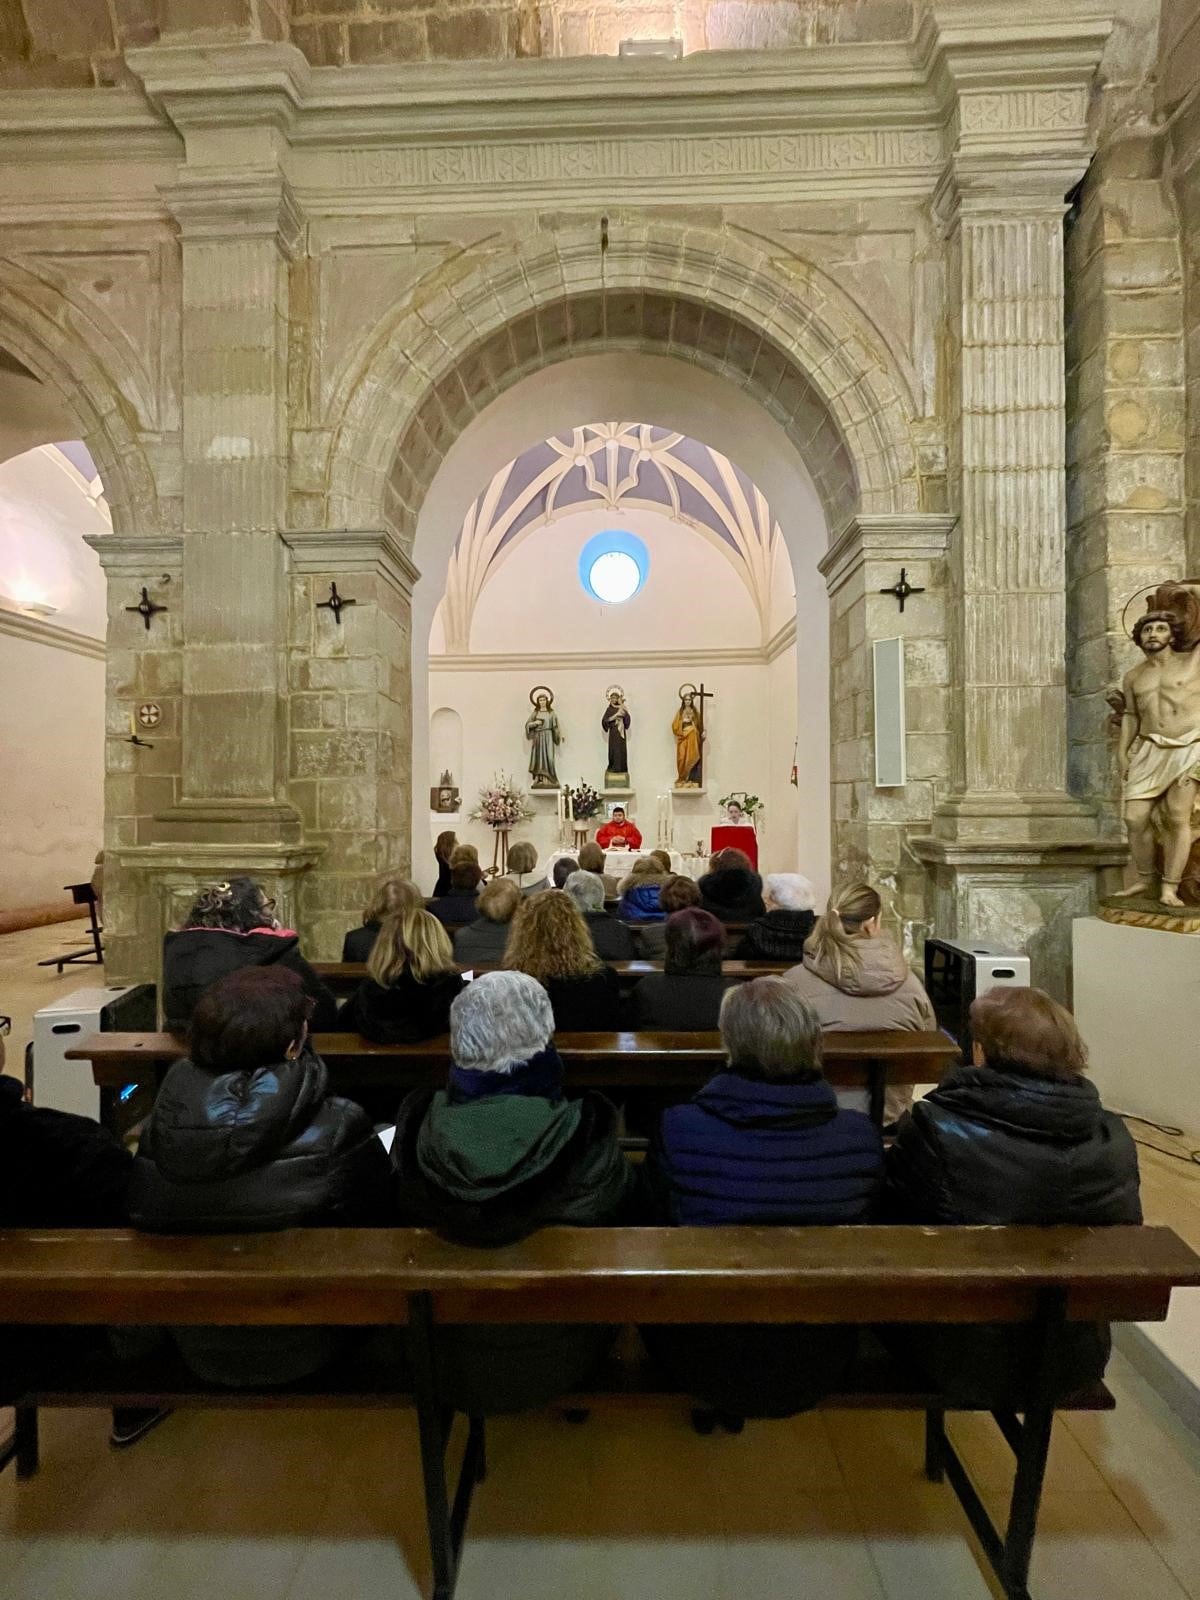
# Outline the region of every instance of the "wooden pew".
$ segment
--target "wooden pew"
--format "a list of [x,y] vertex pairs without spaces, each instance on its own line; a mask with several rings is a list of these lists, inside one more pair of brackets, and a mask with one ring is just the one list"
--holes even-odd
[[[365,963],[316,962],[311,964],[318,975],[335,992],[348,993],[367,977]],[[795,968],[797,962],[753,962],[729,959],[722,963],[722,973],[729,981],[744,981],[764,975],[783,975]],[[665,970],[662,961],[632,959],[605,963],[617,976],[623,989],[632,987],[640,978]],[[477,975],[503,970],[499,963],[468,963],[460,966],[459,971],[470,971]]]
[[[557,1035],[556,1043],[565,1064],[569,1089],[597,1088],[618,1097],[640,1091],[673,1091],[682,1098],[698,1089],[725,1061],[718,1033],[618,1032]],[[829,1032],[823,1036],[826,1077],[838,1089],[867,1088],[872,1118],[881,1125],[886,1087],[934,1083],[959,1055],[958,1047],[942,1033],[897,1031]],[[443,1085],[450,1062],[448,1037],[413,1044],[378,1045],[355,1034],[315,1034],[312,1045],[328,1066],[334,1087],[345,1094],[388,1088],[399,1098],[412,1088]],[[104,1120],[112,1122],[111,1094],[133,1083],[155,1084],[185,1047],[171,1034],[127,1034],[114,1032],[91,1035],[65,1053],[68,1060],[91,1061],[94,1081],[103,1091]]]
[[[890,1396],[893,1405],[926,1412],[926,1475],[950,1480],[1008,1597],[1028,1600],[1028,1573],[1056,1402],[1051,1386],[1057,1344],[1071,1321],[1164,1320],[1173,1288],[1200,1286],[1200,1258],[1169,1229],[1152,1227],[1078,1228],[847,1228],[545,1229],[518,1244],[487,1250],[460,1247],[422,1230],[295,1230],[270,1234],[157,1238],[117,1230],[0,1232],[0,1300],[7,1324],[22,1325],[392,1326],[407,1322],[436,1600],[448,1600],[454,1589],[474,1484],[484,1471],[484,1422],[472,1417],[458,1486],[448,1494],[446,1460],[451,1420],[438,1385],[436,1355],[440,1324],[631,1322],[645,1324],[1020,1323],[1035,1330],[1029,1392],[1023,1418],[1005,1410],[993,1414],[1017,1461],[1006,1528],[996,1528],[944,1428],[945,1405],[923,1387]],[[180,1396],[109,1387],[89,1393],[68,1371],[61,1403],[149,1403],[165,1399],[200,1405],[271,1403],[271,1397],[195,1390]],[[18,1471],[27,1477],[37,1467],[37,1406],[55,1400],[45,1374],[17,1395]],[[340,1403],[332,1390],[274,1396],[279,1404]],[[863,1397],[848,1390],[825,1405],[862,1404]],[[395,1388],[380,1393],[379,1404],[396,1404]],[[370,1403],[360,1392],[346,1403]]]

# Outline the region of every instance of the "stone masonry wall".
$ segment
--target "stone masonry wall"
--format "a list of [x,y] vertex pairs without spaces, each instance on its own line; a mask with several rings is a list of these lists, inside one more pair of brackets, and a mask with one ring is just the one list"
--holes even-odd
[[[1174,206],[1160,173],[1160,146],[1150,138],[1124,139],[1107,146],[1090,169],[1067,232],[1069,773],[1072,792],[1099,804],[1104,831],[1120,835],[1114,735],[1109,731],[1106,695],[1138,657],[1122,625],[1122,609],[1146,586],[1183,573],[1183,416],[1184,412],[1181,272]],[[1144,606],[1135,600],[1125,621],[1126,629]]]

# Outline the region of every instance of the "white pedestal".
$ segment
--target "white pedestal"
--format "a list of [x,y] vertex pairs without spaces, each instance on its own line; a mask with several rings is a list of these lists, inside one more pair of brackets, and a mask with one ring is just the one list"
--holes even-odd
[[1089,1074],[1107,1107],[1200,1132],[1200,937],[1107,923],[1097,918],[1079,918],[1073,922],[1074,1014],[1090,1054]]
[[[1097,918],[1079,918],[1073,923],[1074,1015],[1089,1051],[1089,1073],[1107,1109],[1134,1114],[1196,1134],[1200,1125],[1200,936],[1107,923]],[[1200,1290],[1175,1291],[1167,1322],[1114,1326],[1115,1343],[1176,1414],[1194,1428],[1200,1427]]]

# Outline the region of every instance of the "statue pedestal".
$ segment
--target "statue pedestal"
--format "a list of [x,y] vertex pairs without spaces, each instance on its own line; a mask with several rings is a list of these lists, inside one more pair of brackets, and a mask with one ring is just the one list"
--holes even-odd
[[1200,994],[1200,937],[1084,917],[1073,922],[1074,1013],[1090,1055],[1089,1073],[1106,1106],[1200,1133],[1200,1104],[1197,1100],[1198,1062],[1195,1019],[1197,998]]

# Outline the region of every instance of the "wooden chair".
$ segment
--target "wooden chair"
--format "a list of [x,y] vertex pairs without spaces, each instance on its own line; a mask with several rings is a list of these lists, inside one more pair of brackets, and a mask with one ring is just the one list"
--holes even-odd
[[79,963],[94,964],[103,964],[102,927],[98,920],[97,911],[98,899],[92,884],[87,883],[64,886],[72,896],[74,904],[88,907],[89,927],[89,941],[84,948],[73,953],[56,958],[50,958],[36,963],[41,967],[55,966],[60,975],[66,965]]

